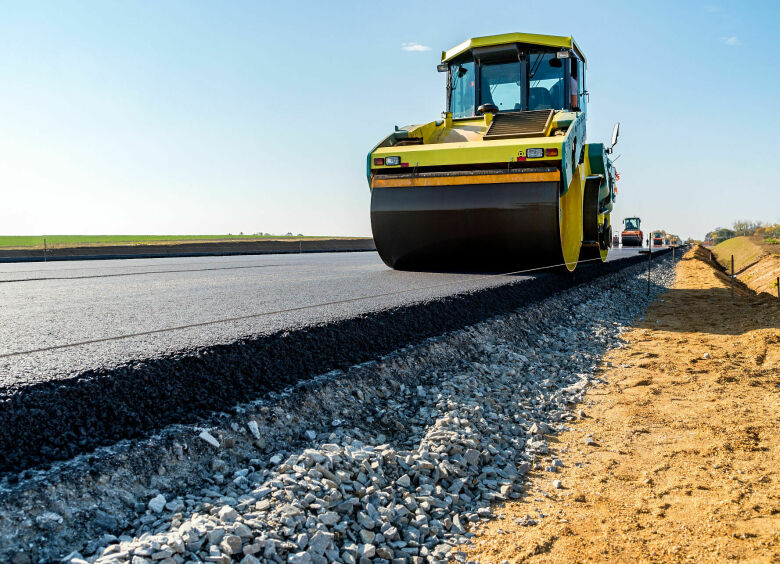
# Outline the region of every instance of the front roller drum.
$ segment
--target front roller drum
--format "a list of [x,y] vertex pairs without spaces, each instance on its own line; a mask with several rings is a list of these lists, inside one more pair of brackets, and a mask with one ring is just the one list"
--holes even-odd
[[643,247],[643,242],[642,238],[638,235],[631,234],[621,235],[621,244],[625,247]]
[[[512,271],[563,264],[560,224],[559,172],[555,171],[533,177],[520,174],[464,176],[415,176],[410,179],[396,178],[387,179],[387,183],[375,182],[372,189],[371,220],[374,239],[379,256],[389,267],[405,270]],[[411,185],[402,185],[406,179],[413,181]]]

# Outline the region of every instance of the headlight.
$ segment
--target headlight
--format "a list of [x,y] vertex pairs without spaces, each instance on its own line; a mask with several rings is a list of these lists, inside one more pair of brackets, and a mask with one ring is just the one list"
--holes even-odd
[[544,156],[544,149],[540,148],[529,148],[531,149],[527,149],[526,154],[527,158],[540,158]]
[[401,164],[401,157],[399,156],[387,156],[389,157],[385,157],[385,165],[390,166],[396,166]]

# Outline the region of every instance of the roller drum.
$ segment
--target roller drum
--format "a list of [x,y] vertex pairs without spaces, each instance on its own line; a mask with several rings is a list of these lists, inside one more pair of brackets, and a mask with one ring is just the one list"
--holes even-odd
[[630,234],[626,235],[621,235],[621,242],[624,247],[631,246],[641,247],[643,245],[643,241],[641,237],[637,235]]
[[377,250],[384,262],[392,268],[408,270],[507,271],[542,267],[561,264],[563,260],[559,222],[559,181],[529,182],[510,182],[424,186],[376,187],[372,189],[371,214],[372,231]]

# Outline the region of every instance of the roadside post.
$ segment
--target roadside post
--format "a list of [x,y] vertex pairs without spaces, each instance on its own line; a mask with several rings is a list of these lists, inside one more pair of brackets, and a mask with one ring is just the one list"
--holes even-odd
[[731,294],[732,300],[734,297],[734,257],[732,253],[731,258]]
[[780,277],[777,277],[776,280],[776,284],[778,299],[780,299]]
[[647,295],[650,296],[650,273],[651,267],[652,245],[652,237],[651,233],[648,237],[648,253],[647,276]]
[[46,240],[45,238],[43,239],[44,247],[43,254],[44,258],[44,262],[47,262],[47,247]]

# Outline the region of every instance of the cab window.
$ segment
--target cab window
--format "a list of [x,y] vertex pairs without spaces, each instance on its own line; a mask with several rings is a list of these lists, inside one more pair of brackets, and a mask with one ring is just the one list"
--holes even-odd
[[518,60],[513,62],[490,64],[484,64],[481,68],[480,100],[479,104],[493,104],[498,107],[498,111],[517,110],[522,109],[522,79],[521,64]]
[[556,53],[531,53],[529,60],[529,110],[556,109],[565,109],[564,92],[564,66],[561,59],[557,58]]
[[450,86],[451,90],[450,99],[450,111],[454,118],[470,117],[474,115],[475,103],[475,84],[474,61],[467,61],[462,63],[452,65],[450,69]]
[[582,60],[577,60],[578,91],[579,106],[582,111],[586,111],[587,101],[585,78],[585,66]]

